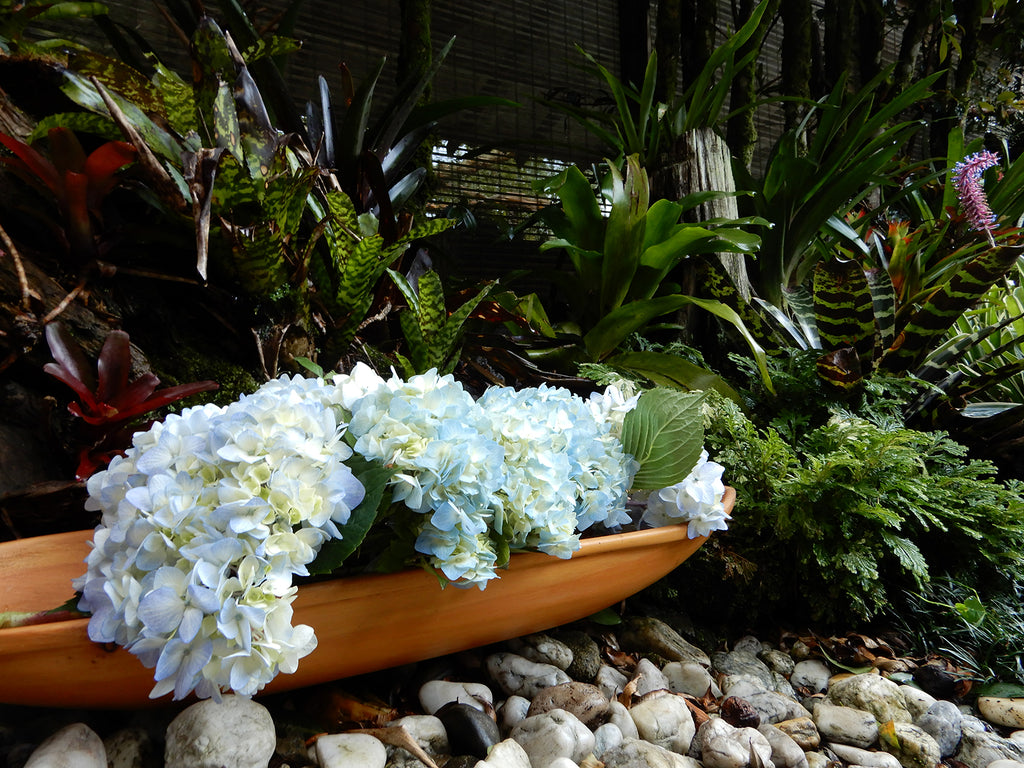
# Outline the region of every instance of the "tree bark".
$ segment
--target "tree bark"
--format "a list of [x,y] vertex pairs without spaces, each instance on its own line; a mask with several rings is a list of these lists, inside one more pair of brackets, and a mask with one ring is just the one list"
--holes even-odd
[[669,103],[674,99],[679,83],[679,72],[681,57],[681,38],[682,0],[659,0],[657,11],[655,40],[654,45],[657,56],[657,75],[655,97],[657,101]]
[[[810,0],[780,0],[780,14],[783,26],[783,37],[781,71],[783,95],[808,99],[811,95],[811,85],[812,63],[814,55],[812,44],[812,10]],[[785,129],[793,128],[806,112],[807,107],[796,102],[783,102]]]
[[911,5],[911,12],[903,31],[898,59],[895,67],[893,89],[896,94],[914,79],[920,75],[921,56],[926,33],[939,17],[939,0],[919,0]]
[[860,85],[853,49],[853,29],[855,22],[854,4],[849,2],[825,3],[824,31],[825,71],[826,81],[830,89],[843,77],[847,77],[846,86],[848,90],[856,90]]
[[681,53],[682,73],[682,88],[684,89],[696,79],[716,46],[716,40],[718,20],[717,13],[718,3],[714,0],[681,0],[680,16],[682,47]]
[[[727,142],[734,155],[747,167],[751,162],[758,138],[754,111],[751,107],[757,99],[756,57],[748,65],[736,71],[732,85],[730,107],[732,111],[742,110],[727,121]],[[735,54],[738,61],[750,52],[759,50],[766,34],[770,20],[774,18],[778,10],[780,0],[766,0],[768,4],[761,24],[745,45]],[[735,25],[737,29],[750,18],[756,4],[753,0],[740,0],[735,5]]]
[[[651,174],[651,200],[664,199],[677,200],[692,192],[707,191],[735,191],[729,147],[712,128],[700,128],[688,132],[677,140],[669,156]],[[711,200],[684,214],[684,219],[695,222],[716,218],[738,218],[736,197],[729,196]],[[718,258],[744,300],[749,301],[751,290],[743,254],[719,253]]]

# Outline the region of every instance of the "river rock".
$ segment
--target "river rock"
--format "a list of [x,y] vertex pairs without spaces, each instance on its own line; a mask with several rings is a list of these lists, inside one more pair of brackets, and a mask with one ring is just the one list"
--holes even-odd
[[777,768],[808,768],[804,751],[796,741],[776,726],[769,724],[765,724],[756,728],[767,740],[771,747],[771,759]]
[[[374,737],[367,734],[346,733],[344,734],[331,734],[320,736],[317,741],[315,751],[318,765],[322,768],[384,768],[387,762],[387,752],[384,744]],[[267,768],[265,763],[261,768]]]
[[878,739],[879,727],[874,715],[870,712],[852,707],[835,705],[823,701],[815,707],[813,719],[820,736],[829,741],[866,749],[875,745]]
[[843,744],[835,743],[829,745],[835,755],[848,764],[864,766],[866,768],[902,768],[899,760],[893,755],[883,751],[866,750]]
[[795,667],[795,663],[793,659],[789,654],[774,648],[769,648],[761,651],[757,656],[770,670],[787,678],[792,675]]
[[890,721],[910,723],[912,719],[899,685],[879,675],[871,674],[858,674],[837,680],[831,684],[826,695],[830,702],[837,705],[851,707],[871,712],[880,724]]
[[[423,751],[433,758],[450,754],[450,744],[445,726],[439,717],[432,715],[409,715],[395,721],[390,725],[402,727]],[[403,747],[387,746],[389,768],[422,768],[422,762]]]
[[932,696],[914,685],[904,684],[899,687],[903,694],[905,704],[912,717],[912,721],[916,721],[921,715],[925,714],[928,710],[937,700]]
[[983,719],[992,724],[1017,729],[1024,728],[1024,698],[1009,698],[989,696],[979,696],[976,703],[977,710]]
[[561,709],[574,715],[589,728],[593,728],[602,721],[607,712],[609,700],[597,686],[574,681],[543,689],[536,694],[530,705],[527,716],[531,716],[557,709]]
[[425,713],[433,715],[446,704],[453,702],[459,702],[467,704],[481,710],[486,711],[487,706],[493,705],[493,694],[490,688],[484,684],[469,682],[455,682],[444,680],[431,680],[423,684],[418,691],[418,699]]
[[534,634],[511,640],[507,644],[509,650],[535,662],[553,665],[563,670],[568,670],[573,662],[573,652],[566,644],[546,634]]
[[803,717],[810,717],[810,712],[803,706],[795,700],[772,691],[758,691],[742,697],[760,714],[762,723],[769,723],[773,724],[783,721]]
[[800,717],[779,722],[774,725],[795,741],[803,751],[807,752],[815,750],[820,746],[821,741],[820,734],[811,717]]
[[821,693],[827,690],[829,681],[832,673],[828,666],[819,659],[806,659],[796,663],[790,678],[790,683],[798,690],[804,692],[804,695]]
[[719,713],[722,718],[735,727],[750,727],[757,728],[761,723],[760,713],[744,699],[733,696],[729,696],[720,702]]
[[620,745],[623,741],[625,737],[619,727],[615,723],[606,722],[593,730],[595,738],[594,755],[599,758],[606,751]]
[[736,640],[733,644],[732,651],[746,653],[755,656],[757,656],[771,646],[766,645],[754,635],[746,635]]
[[638,663],[634,671],[634,678],[637,682],[636,695],[643,696],[654,691],[669,689],[669,681],[658,666],[646,658],[642,658]]
[[583,682],[594,682],[602,663],[600,647],[594,639],[584,632],[578,630],[562,629],[553,633],[554,637],[568,648],[572,654],[572,664],[565,670],[572,679]]
[[513,695],[504,700],[499,706],[496,711],[497,721],[501,733],[507,735],[515,725],[522,721],[526,717],[531,704],[530,700],[520,696]]
[[934,738],[939,747],[942,757],[947,757],[954,754],[959,744],[962,733],[962,714],[956,705],[948,701],[936,701],[926,712],[916,718],[915,724]]
[[934,768],[941,761],[941,750],[935,740],[929,734],[919,727],[910,723],[896,722],[893,726],[892,737],[880,737],[880,746],[887,752],[896,756],[903,768]]
[[543,688],[572,681],[564,671],[553,665],[534,662],[516,654],[505,652],[489,655],[485,662],[489,675],[507,695],[519,695],[530,699]]
[[514,739],[506,739],[493,746],[485,760],[478,761],[473,768],[531,768],[529,757],[523,748]]
[[608,723],[616,725],[622,733],[625,739],[639,739],[639,733],[629,710],[620,702],[616,700],[610,701],[606,717]]
[[145,765],[154,763],[155,758],[155,752],[153,740],[148,732],[143,728],[133,727],[120,729],[103,740],[108,768],[140,768]]
[[489,749],[501,739],[498,725],[491,717],[471,705],[453,701],[441,708],[436,715],[442,724],[447,735],[452,755],[472,755],[480,759],[486,758]]
[[[712,655],[712,668],[717,672],[730,678],[747,678],[757,682],[763,690],[773,690],[774,682],[771,670],[752,653],[734,650],[729,652],[719,652]],[[727,686],[723,683],[723,688],[728,692]]]
[[609,699],[616,697],[624,691],[629,679],[627,676],[615,668],[608,665],[602,665],[594,679],[593,682],[602,692]]
[[686,754],[695,733],[696,727],[688,706],[682,697],[670,694],[644,700],[634,705],[629,711],[640,738],[680,754]]
[[648,617],[637,617],[628,620],[624,629],[619,636],[623,649],[656,654],[668,661],[691,661],[706,666],[710,666],[710,659],[705,652],[688,642],[677,632],[659,619]]
[[668,687],[671,692],[685,694],[700,698],[716,687],[710,673],[706,667],[693,662],[670,662],[662,668],[662,672],[668,681]]
[[772,748],[765,736],[755,729],[749,728],[735,728],[720,718],[711,718],[699,728],[696,737],[701,762],[705,768],[744,768],[750,764],[752,753],[756,753],[761,762],[768,768],[774,768],[771,758]]
[[987,768],[1024,768],[1024,762],[1016,761],[1014,760],[1002,759],[994,761],[987,766]]
[[225,695],[219,703],[212,700],[203,700],[186,708],[171,722],[166,731],[165,754],[165,768],[266,768],[276,748],[276,731],[272,716],[265,706],[243,696]]
[[521,745],[529,757],[532,768],[547,768],[556,757],[566,757],[578,763],[593,751],[595,743],[595,736],[578,718],[562,710],[553,710],[542,714],[528,717],[513,728],[511,737]]
[[1024,762],[1024,746],[991,732],[974,730],[973,728],[964,728],[959,749],[955,755],[956,759],[971,768],[986,768],[991,763],[997,760],[1006,759]]
[[625,739],[620,745],[606,751],[600,756],[605,768],[700,768],[700,764],[695,760],[642,740],[636,739]]
[[46,739],[34,749],[25,764],[25,768],[107,768],[107,756],[102,740],[89,726],[83,723],[72,723],[60,729]]

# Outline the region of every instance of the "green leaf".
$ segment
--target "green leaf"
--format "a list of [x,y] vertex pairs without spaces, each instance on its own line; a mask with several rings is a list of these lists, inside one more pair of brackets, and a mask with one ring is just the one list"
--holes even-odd
[[341,528],[343,539],[333,539],[325,543],[309,568],[310,574],[327,574],[337,569],[358,548],[375,521],[386,489],[393,474],[393,470],[378,463],[368,461],[357,454],[354,454],[345,462],[364,486],[365,494],[363,501],[353,510],[347,522]]
[[607,364],[615,367],[627,369],[641,374],[658,386],[672,387],[687,391],[701,391],[712,389],[742,406],[743,400],[739,393],[718,375],[677,355],[655,352],[641,351],[621,354],[607,359]]
[[977,691],[977,696],[987,696],[1001,698],[1008,698],[1017,699],[1024,698],[1024,685],[1017,683],[997,682],[981,686]]
[[640,464],[633,486],[638,489],[655,490],[673,485],[683,480],[695,466],[702,450],[704,438],[701,406],[705,397],[704,393],[688,393],[665,388],[657,388],[643,393],[636,406],[624,419],[622,441],[624,450],[635,457]]
[[609,163],[612,181],[611,200],[611,209],[606,229],[601,270],[601,310],[606,311],[619,307],[626,296],[640,261],[640,254],[644,237],[645,221],[649,205],[649,185],[646,170],[640,167],[638,157],[631,154],[627,159],[627,168],[624,177]]
[[616,626],[622,624],[622,619],[616,612],[609,608],[606,608],[587,617],[590,621],[603,626]]

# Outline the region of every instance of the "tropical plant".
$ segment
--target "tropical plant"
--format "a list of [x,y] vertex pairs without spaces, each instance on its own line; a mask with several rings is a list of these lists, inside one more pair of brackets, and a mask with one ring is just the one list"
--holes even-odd
[[877,414],[869,420],[837,407],[825,410],[826,421],[806,422],[806,405],[811,399],[797,400],[769,421],[753,422],[731,401],[709,393],[710,408],[706,420],[708,449],[715,460],[728,467],[727,482],[737,488],[738,500],[745,512],[709,550],[703,563],[720,575],[724,563],[727,581],[709,589],[695,610],[719,611],[727,605],[729,616],[751,622],[810,616],[822,622],[872,618],[887,610],[904,589],[920,590],[933,579],[949,576],[980,587],[995,574],[1019,582],[1024,575],[1021,485],[996,483],[992,464],[966,459],[966,449],[943,435],[904,428],[898,419]]
[[652,52],[647,63],[643,80],[639,87],[624,83],[582,48],[576,48],[587,60],[593,73],[605,83],[615,103],[615,110],[610,112],[582,109],[569,104],[548,100],[544,103],[568,114],[615,152],[614,161],[620,167],[628,156],[636,154],[642,167],[652,168],[657,164],[659,155],[670,149],[676,140],[690,131],[699,128],[716,128],[722,119],[723,109],[729,97],[734,75],[756,58],[758,51],[754,50],[737,59],[742,48],[756,33],[763,20],[769,3],[761,2],[754,10],[747,22],[717,48],[707,60],[699,75],[670,103],[658,103],[654,96],[657,85],[657,54]]
[[79,443],[76,479],[84,480],[107,465],[113,456],[122,454],[131,442],[131,435],[135,430],[147,428],[149,423],[139,418],[182,399],[219,388],[217,382],[205,381],[157,389],[161,380],[148,370],[130,381],[132,363],[128,334],[118,329],[109,333],[100,352],[94,371],[79,344],[59,322],[51,322],[45,328],[46,340],[55,361],[44,365],[44,371],[70,387],[79,399],[68,404],[68,411],[85,424],[77,436]]
[[882,194],[881,204],[867,210],[864,221],[869,222],[896,199],[909,194],[913,186],[899,185],[895,191],[890,190],[905,173],[899,155],[922,123],[911,120],[892,122],[925,97],[936,76],[921,79],[886,104],[876,105],[875,97],[878,87],[890,73],[887,69],[854,94],[848,94],[843,80],[791,130],[783,134],[774,146],[761,179],[756,179],[739,164],[733,164],[738,186],[755,194],[740,200],[742,210],[745,200],[750,212],[766,219],[772,225],[765,233],[758,259],[749,266],[755,293],[776,306],[782,305],[785,290],[800,287],[829,248],[815,246],[852,211],[869,202],[872,193]]
[[[561,206],[547,209],[544,216],[555,237],[544,244],[541,250],[564,249],[572,264],[576,278],[569,283],[571,316],[578,329],[584,353],[590,361],[606,360],[630,336],[655,320],[692,304],[721,318],[742,334],[765,374],[764,353],[733,309],[717,301],[681,294],[666,278],[682,260],[702,254],[726,251],[748,253],[756,250],[761,239],[739,227],[760,222],[755,219],[707,222],[702,225],[679,222],[684,211],[696,205],[704,196],[699,194],[679,202],[659,200],[650,205],[648,176],[634,154],[626,159],[626,173],[620,173],[614,163],[609,163],[608,189],[600,196],[582,173],[575,166],[537,185],[539,191],[558,196]],[[604,194],[609,208],[607,217],[601,211]]]
[[135,160],[135,148],[125,142],[111,141],[102,144],[87,155],[74,133],[64,128],[52,128],[47,132],[50,159],[28,144],[14,137],[0,134],[0,143],[12,154],[0,156],[0,162],[30,185],[33,189],[52,200],[59,215],[55,220],[31,204],[19,206],[19,212],[31,218],[43,219],[45,228],[54,232],[56,239],[69,255],[71,263],[78,267],[94,263],[107,246],[101,240],[104,198],[120,183],[118,172]]

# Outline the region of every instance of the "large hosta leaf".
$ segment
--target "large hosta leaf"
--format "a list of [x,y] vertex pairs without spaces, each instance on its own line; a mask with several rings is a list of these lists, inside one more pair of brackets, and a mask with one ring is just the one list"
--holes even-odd
[[640,468],[632,486],[637,489],[654,490],[670,486],[683,480],[696,464],[702,448],[704,436],[701,409],[704,393],[689,393],[663,388],[658,388],[644,393],[639,400],[636,408],[627,414],[624,422],[622,440],[624,449],[635,457],[640,464]]

